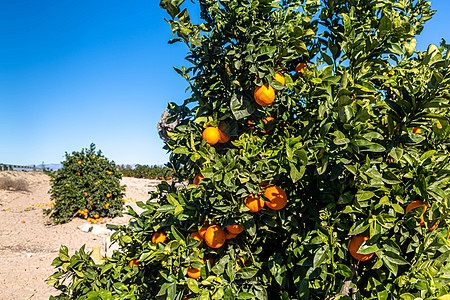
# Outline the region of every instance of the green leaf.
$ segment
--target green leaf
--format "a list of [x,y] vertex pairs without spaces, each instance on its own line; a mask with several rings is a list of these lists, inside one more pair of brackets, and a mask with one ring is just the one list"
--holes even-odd
[[248,279],[252,278],[257,274],[258,270],[258,269],[250,267],[244,267],[237,271],[237,277],[243,279]]
[[338,264],[336,269],[338,273],[344,276],[344,277],[348,277],[348,278],[352,277],[353,273],[349,267],[345,265],[341,264]]
[[173,235],[178,242],[183,245],[185,245],[185,239],[184,237],[178,229],[173,225],[171,227],[171,231]]
[[125,236],[120,236],[119,239],[125,244],[133,243],[132,242],[132,238],[130,236],[124,235]]
[[302,178],[305,172],[306,168],[306,166],[302,165],[301,164],[300,169],[299,171],[293,163],[291,163],[289,164],[290,168],[290,176],[293,182],[295,182]]
[[102,275],[106,272],[113,268],[114,266],[114,264],[107,264],[103,266],[100,274]]
[[240,292],[237,297],[237,299],[255,299],[256,297],[256,296],[248,292]]
[[230,107],[233,114],[236,120],[239,120],[249,116],[256,110],[255,101],[251,101],[246,97],[243,95],[233,95],[231,99],[231,103]]
[[175,154],[183,154],[188,155],[190,152],[188,148],[186,147],[179,147],[175,148],[172,152]]
[[322,246],[322,247],[315,251],[315,253],[313,261],[313,267],[314,269],[321,265],[328,257],[328,255],[329,247],[326,245]]
[[409,265],[409,264],[404,258],[397,254],[391,251],[384,251],[383,254],[384,258],[395,264],[400,265]]
[[187,281],[188,287],[191,291],[195,293],[199,293],[200,291],[200,289],[199,289],[197,281],[191,278],[188,278]]

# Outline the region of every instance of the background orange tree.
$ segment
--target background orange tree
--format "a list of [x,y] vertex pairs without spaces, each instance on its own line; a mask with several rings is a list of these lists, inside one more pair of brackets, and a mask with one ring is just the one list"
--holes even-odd
[[[168,299],[434,299],[450,293],[449,236],[449,122],[449,46],[443,41],[440,47],[430,45],[426,52],[416,52],[414,38],[433,14],[429,2],[420,0],[324,0],[198,1],[202,23],[193,24],[181,0],[162,0],[160,4],[170,15],[169,23],[175,36],[170,42],[184,42],[189,48],[189,67],[175,68],[189,83],[192,94],[182,105],[169,103],[170,119],[179,122],[165,147],[171,153],[169,164],[178,178],[192,178],[194,184],[183,190],[163,182],[154,197],[160,200],[139,204],[147,210],[140,215],[129,209],[135,220],[126,227],[118,227],[113,237],[122,247],[104,265],[96,266],[82,250],[69,260],[65,248],[53,264],[63,270],[49,278],[49,282],[62,290],[61,299],[71,296],[113,298]],[[71,284],[63,285],[62,279],[68,275],[73,275]]]
[[66,153],[66,158],[62,163],[62,168],[53,173],[48,173],[51,177],[50,184],[51,188],[49,192],[54,203],[53,207],[45,211],[51,218],[53,223],[66,223],[76,217],[86,218],[94,223],[106,217],[114,217],[122,214],[123,206],[123,195],[124,187],[120,185],[121,174],[117,169],[115,163],[104,156],[101,151],[95,151],[95,144],[91,144],[89,148],[83,149],[80,151],[75,151],[70,154]]

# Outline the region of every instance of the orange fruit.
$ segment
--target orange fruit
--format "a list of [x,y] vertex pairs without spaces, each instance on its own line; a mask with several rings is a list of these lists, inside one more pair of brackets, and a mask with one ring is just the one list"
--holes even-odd
[[256,88],[254,92],[254,98],[257,103],[262,106],[266,106],[271,104],[274,101],[275,97],[275,93],[274,89],[271,86],[265,85]]
[[205,234],[208,228],[209,227],[201,227],[198,231],[199,234],[202,239],[204,239]]
[[241,262],[245,267],[245,260],[241,257],[237,259],[236,258],[237,266],[237,267],[238,272],[241,268],[242,269],[240,265]]
[[79,161],[78,160],[78,164],[81,164],[83,162]]
[[421,200],[414,200],[407,206],[405,210],[405,214],[409,212],[411,210],[417,207],[424,205],[423,211],[421,215],[420,216],[420,224],[421,226],[425,225],[424,216],[424,214],[426,210],[429,205],[425,205]]
[[95,219],[98,219],[99,217],[98,213],[97,215],[96,213],[94,216]]
[[236,237],[237,235],[238,234],[226,233],[226,239],[229,240],[227,239],[232,239]]
[[209,226],[205,233],[204,238],[207,245],[212,248],[220,248],[225,243],[226,239],[226,235],[225,231],[223,231],[221,227],[217,225],[213,225]]
[[307,67],[306,63],[299,63],[295,68],[296,73],[299,74],[297,73],[302,73],[304,74]]
[[137,259],[133,259],[129,262],[129,266],[131,267],[135,266],[139,266],[139,260]]
[[201,274],[201,272],[200,268],[192,268],[188,267],[188,269],[187,273],[188,277],[195,279],[199,278]]
[[285,85],[285,77],[279,72],[275,74],[274,80],[275,80],[282,84],[283,85]]
[[201,242],[198,247],[202,246],[203,242],[202,242],[203,239],[197,230],[196,232],[192,232],[190,235],[190,238],[198,241],[201,241]]
[[236,234],[236,235],[244,231],[244,228],[240,225],[236,224],[234,225],[230,225],[226,227],[227,231],[232,234]]
[[357,235],[359,236],[353,236],[350,241],[349,244],[349,251],[352,256],[356,259],[360,261],[366,261],[370,259],[373,255],[375,253],[365,254],[358,254],[357,252],[362,244],[370,238],[362,235]]
[[257,212],[261,210],[264,206],[265,203],[263,199],[259,197],[255,197],[251,195],[249,195],[245,200],[245,205],[253,212]]
[[80,175],[80,173],[77,173],[77,175]]
[[204,179],[204,176],[200,175],[202,174],[197,174],[194,179],[193,184],[195,185],[199,185],[199,184],[202,179]]
[[159,242],[163,243],[165,242],[167,238],[165,234],[161,232],[157,233],[154,234],[152,238],[152,243],[161,243]]
[[211,145],[215,145],[220,139],[220,129],[219,131],[218,127],[208,127],[206,128],[205,128],[202,134],[202,138],[208,141],[206,142]]
[[[195,279],[199,278],[201,274],[201,269],[199,268],[192,268],[188,267],[188,269],[187,273],[188,277]],[[204,260],[202,259],[199,260],[203,263],[204,263]]]
[[225,143],[229,141],[230,140],[230,136],[226,134],[219,130],[219,136],[220,134],[219,143]]
[[264,118],[263,121],[264,124],[268,124],[270,121],[274,120],[274,118],[269,116],[269,117]]
[[416,134],[420,134],[421,133],[421,129],[419,128],[413,127],[413,131],[412,132]]
[[[266,125],[270,122],[274,120],[274,118],[269,116],[269,117],[264,118],[263,121],[264,125]],[[270,130],[266,130],[262,131],[262,133],[268,133],[269,131]]]
[[265,191],[264,196],[270,200],[265,202],[265,204],[270,208],[274,210],[280,210],[286,206],[287,202],[287,196],[285,192],[282,188],[275,186],[271,186],[265,189]]

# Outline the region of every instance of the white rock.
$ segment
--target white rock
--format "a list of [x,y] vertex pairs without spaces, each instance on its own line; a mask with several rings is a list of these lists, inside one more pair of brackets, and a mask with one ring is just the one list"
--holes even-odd
[[92,230],[92,225],[91,225],[87,223],[84,224],[77,227],[79,228],[79,229],[84,232],[88,232]]
[[94,225],[93,224],[91,233],[98,235],[109,235],[111,232],[112,231],[104,227],[98,225]]

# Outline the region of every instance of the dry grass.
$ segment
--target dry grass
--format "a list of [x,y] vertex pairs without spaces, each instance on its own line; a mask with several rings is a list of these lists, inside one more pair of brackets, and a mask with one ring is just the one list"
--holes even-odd
[[2,177],[4,178],[0,178],[0,189],[11,191],[28,191],[28,185],[26,181],[22,179],[14,179],[7,177]]

